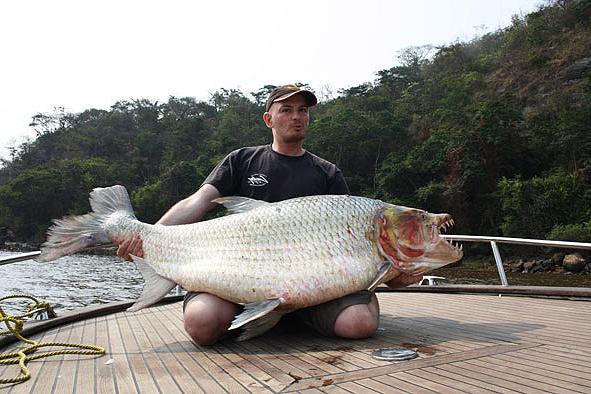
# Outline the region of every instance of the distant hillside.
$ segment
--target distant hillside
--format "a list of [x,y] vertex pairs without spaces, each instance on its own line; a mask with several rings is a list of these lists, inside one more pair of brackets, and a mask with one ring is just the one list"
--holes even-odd
[[[469,42],[459,43],[440,48],[418,47],[403,50],[396,66],[379,72],[374,81],[345,89],[313,110],[308,149],[340,165],[354,193],[435,211],[447,211],[456,217],[456,233],[559,238],[591,242],[591,1],[560,0],[522,18],[515,17],[511,26]],[[221,89],[208,102],[172,97],[164,103],[136,100],[115,103],[109,111],[92,109],[76,114],[61,112],[34,115],[33,122],[38,138],[15,149],[12,160],[3,162],[0,171],[0,226],[4,238],[40,242],[51,218],[88,211],[87,194],[94,187],[121,183],[132,192],[134,206],[141,219],[154,222],[173,203],[193,192],[220,159],[231,150],[241,146],[268,143],[272,136],[261,120],[264,99],[273,86],[265,86],[253,93]]]

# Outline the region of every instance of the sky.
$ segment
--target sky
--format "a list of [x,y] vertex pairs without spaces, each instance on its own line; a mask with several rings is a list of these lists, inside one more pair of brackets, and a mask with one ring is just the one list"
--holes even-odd
[[397,65],[397,54],[404,48],[429,44],[439,46],[473,39],[485,33],[509,26],[513,15],[524,15],[538,8],[541,0],[306,0],[292,1],[270,0],[165,0],[158,1],[112,0],[52,0],[29,0],[25,1],[3,1],[0,5],[0,158],[9,159],[8,149],[36,135],[29,125],[34,114],[52,112],[55,107],[64,107],[67,112],[77,113],[91,108],[108,109],[119,100],[144,99],[167,101],[170,96],[182,97],[191,96],[204,101],[221,88],[253,92],[268,84],[278,85],[297,82],[308,83],[317,93],[333,92],[375,80],[377,72]]

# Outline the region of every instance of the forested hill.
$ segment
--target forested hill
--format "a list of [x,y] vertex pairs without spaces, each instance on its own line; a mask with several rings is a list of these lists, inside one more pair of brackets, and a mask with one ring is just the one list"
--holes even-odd
[[[560,0],[522,18],[515,17],[511,26],[470,42],[458,43],[441,48],[417,47],[403,51],[396,66],[379,72],[373,82],[341,90],[337,95],[320,95],[322,103],[313,110],[307,149],[336,163],[343,170],[353,193],[438,212],[445,211],[455,215],[457,233],[537,237],[591,241],[591,2]],[[170,205],[193,192],[220,159],[231,150],[241,146],[269,143],[272,137],[261,119],[264,100],[272,86],[265,86],[255,93],[221,89],[205,102],[189,97],[172,97],[165,103],[139,99],[114,103],[110,110],[91,109],[75,114],[59,111],[32,117],[37,138],[14,149],[11,161],[4,161],[0,170],[0,225],[13,239],[39,242],[52,217],[88,212],[88,193],[93,187],[121,184],[130,189],[137,214],[143,221],[155,221]]]

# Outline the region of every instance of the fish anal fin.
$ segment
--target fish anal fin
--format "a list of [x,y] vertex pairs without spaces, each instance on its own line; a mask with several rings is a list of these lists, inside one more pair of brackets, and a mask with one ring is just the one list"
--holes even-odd
[[252,338],[256,337],[263,334],[275,326],[280,320],[283,315],[284,314],[280,312],[273,311],[257,319],[251,321],[242,326],[243,331],[236,339],[236,341],[243,341]]
[[283,303],[281,298],[274,298],[265,300],[246,304],[245,303],[243,312],[236,316],[229,328],[231,330],[244,326],[248,323],[255,320],[259,319],[272,312],[279,306]]
[[132,258],[145,281],[143,290],[140,296],[133,305],[126,310],[131,312],[136,311],[151,305],[157,302],[169,293],[176,285],[175,283],[158,275],[154,269],[142,258],[133,255]]

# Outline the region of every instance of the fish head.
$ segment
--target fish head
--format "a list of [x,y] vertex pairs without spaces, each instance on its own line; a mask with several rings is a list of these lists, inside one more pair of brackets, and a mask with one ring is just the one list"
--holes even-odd
[[440,237],[440,231],[453,225],[453,220],[450,214],[434,214],[418,209],[388,204],[383,211],[377,218],[376,233],[377,244],[380,252],[400,270],[414,274],[421,274],[431,270],[459,260],[463,255],[462,248],[456,246]]

